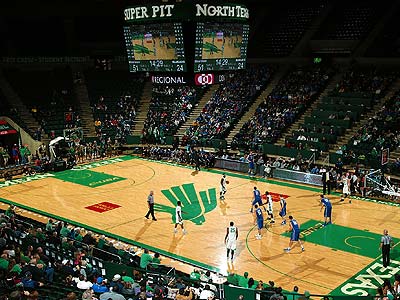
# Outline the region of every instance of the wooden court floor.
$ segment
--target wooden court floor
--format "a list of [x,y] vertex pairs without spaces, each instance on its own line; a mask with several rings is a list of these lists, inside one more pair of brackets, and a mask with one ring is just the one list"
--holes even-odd
[[[287,290],[292,290],[294,285],[316,293],[326,294],[342,285],[359,272],[380,259],[379,243],[382,230],[386,227],[392,236],[400,239],[399,207],[359,200],[339,202],[339,196],[330,196],[333,206],[333,225],[320,227],[323,217],[318,201],[320,192],[318,188],[271,180],[251,180],[246,176],[227,172],[229,184],[225,203],[218,200],[219,182],[222,172],[216,170],[195,172],[189,168],[131,157],[122,157],[109,163],[93,164],[77,169],[51,174],[40,179],[7,186],[0,186],[0,198],[95,228],[101,231],[131,240],[189,262],[196,262],[223,273],[234,272],[241,274],[246,271],[256,280],[261,279],[265,282],[272,280]],[[253,218],[249,211],[254,185],[261,190],[286,195],[289,213],[299,222],[304,233],[305,253],[295,246],[289,254],[283,251],[290,239],[284,234],[288,227],[280,225],[278,202],[274,207],[277,224],[263,231],[262,240],[256,240]],[[226,228],[231,220],[239,227],[238,249],[234,262],[227,261],[224,240]],[[173,233],[174,202],[178,199],[184,202],[184,225],[188,231],[187,235]],[[155,192],[157,222],[143,218],[147,211],[146,199],[150,190]]]

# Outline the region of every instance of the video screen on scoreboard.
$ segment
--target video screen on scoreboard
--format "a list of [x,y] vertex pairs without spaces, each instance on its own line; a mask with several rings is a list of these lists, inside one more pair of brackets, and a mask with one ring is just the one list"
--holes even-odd
[[183,34],[181,23],[160,23],[156,24],[132,24],[124,27],[124,33],[130,72],[149,72],[153,71],[168,72],[182,72],[186,71]]
[[196,31],[195,61],[194,68],[195,72],[210,71],[244,69],[246,63],[249,25],[241,23],[202,22],[197,24]]

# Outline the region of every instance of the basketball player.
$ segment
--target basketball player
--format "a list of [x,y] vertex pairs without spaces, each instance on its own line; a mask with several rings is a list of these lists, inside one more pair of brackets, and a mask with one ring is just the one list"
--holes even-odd
[[[254,187],[253,194],[253,198],[251,207],[250,212],[253,213],[253,208],[255,204],[259,204],[257,205],[261,206],[263,205],[261,196],[261,192],[256,188],[258,187]],[[264,209],[266,212],[265,206]]]
[[266,199],[267,197],[267,202],[262,205],[267,205],[267,210],[266,210],[268,214],[268,219],[271,220],[270,223],[275,223],[274,219],[273,210],[273,202],[272,197],[269,193],[267,190],[265,193]]
[[291,235],[289,244],[288,248],[285,248],[284,251],[288,253],[290,251],[293,244],[293,242],[298,242],[298,243],[301,247],[302,251],[305,251],[304,247],[301,241],[300,240],[300,226],[296,220],[291,216],[289,216],[289,231],[291,231]]
[[[341,179],[343,186],[342,194],[340,202],[343,202],[345,198],[347,198],[350,194],[350,181],[348,173],[344,174],[343,174]],[[351,203],[351,199],[350,198],[349,203]]]
[[255,173],[255,168],[254,157],[252,152],[251,151],[247,158],[249,164],[249,168],[248,173],[250,177],[254,177]]
[[227,183],[226,176],[224,173],[220,181],[220,200],[225,200],[225,197],[224,196],[227,190],[226,187]]
[[[325,221],[324,226],[328,225],[326,224],[331,224],[331,223],[332,205],[329,199],[324,196],[325,195],[320,195],[321,200],[321,208],[320,210],[321,212],[324,207],[324,215]],[[328,221],[329,218],[329,223]]]
[[285,225],[286,223],[286,214],[287,214],[286,210],[286,206],[287,204],[285,199],[282,195],[278,196],[280,197],[280,203],[281,209],[279,213],[280,217],[281,215],[282,220],[281,225]]
[[177,205],[175,210],[176,212],[175,225],[174,232],[176,235],[177,231],[177,227],[179,224],[181,228],[184,235],[186,234],[186,232],[184,228],[182,215],[181,202],[179,201],[177,201]]
[[261,231],[264,225],[264,218],[263,213],[260,207],[256,204],[255,207],[256,208],[255,212],[255,216],[258,229],[258,232],[255,237],[259,240],[262,238]]
[[[236,249],[236,242],[238,238],[238,230],[236,226],[234,226],[234,222],[232,221],[231,221],[226,233],[225,239],[225,243],[227,248],[227,260],[229,260],[229,257],[233,262],[234,258],[234,253]],[[228,256],[231,254],[231,257]]]

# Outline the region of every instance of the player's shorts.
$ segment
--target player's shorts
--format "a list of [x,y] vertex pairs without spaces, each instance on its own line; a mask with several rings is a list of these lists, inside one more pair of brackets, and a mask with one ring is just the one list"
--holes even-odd
[[264,226],[264,220],[262,219],[257,219],[257,223],[258,229],[262,229]]
[[293,241],[298,241],[299,239],[300,233],[301,232],[296,230],[292,230],[290,240]]
[[228,239],[226,246],[227,246],[227,249],[232,250],[236,250],[236,239],[232,240]]
[[325,207],[324,213],[324,217],[329,217],[329,218],[331,217],[332,209],[331,207]]
[[249,162],[249,169],[254,170],[255,169],[255,165],[252,161],[250,164]]
[[257,200],[253,200],[252,204],[253,206],[257,204],[260,206],[262,206],[262,199],[255,199]]
[[279,212],[279,216],[283,217],[286,216],[287,212],[286,214],[286,209],[283,209]]
[[181,224],[183,224],[183,220],[178,221],[180,220],[177,218],[175,220],[175,224],[183,225]]

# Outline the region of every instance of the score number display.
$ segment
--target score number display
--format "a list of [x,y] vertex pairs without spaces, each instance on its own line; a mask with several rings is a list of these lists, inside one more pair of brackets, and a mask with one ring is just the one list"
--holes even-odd
[[130,24],[124,27],[124,34],[130,72],[185,72],[186,68],[182,27],[182,23],[161,23],[157,24]]
[[241,23],[229,23],[207,22],[199,22],[197,24],[196,31],[194,71],[196,72],[211,71],[245,69],[246,61],[249,30],[249,25]]

